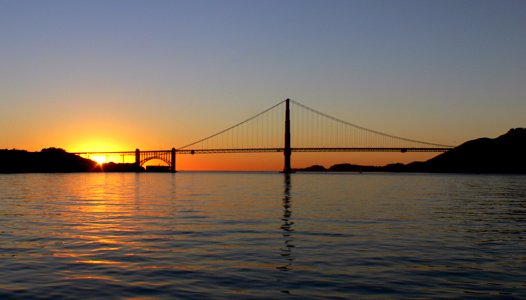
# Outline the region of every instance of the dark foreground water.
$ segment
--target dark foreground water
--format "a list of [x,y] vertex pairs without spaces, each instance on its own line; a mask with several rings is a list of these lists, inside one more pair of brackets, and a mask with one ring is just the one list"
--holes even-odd
[[526,298],[526,176],[492,176],[400,174],[294,174],[289,177],[273,173],[178,173],[174,174],[40,174],[0,175],[0,299],[157,299],[220,298],[263,299],[288,298],[306,299],[407,298]]

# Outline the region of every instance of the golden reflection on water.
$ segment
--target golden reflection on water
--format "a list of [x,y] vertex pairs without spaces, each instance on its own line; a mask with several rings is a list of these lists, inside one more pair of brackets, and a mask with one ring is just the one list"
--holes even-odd
[[[69,190],[64,193],[74,195],[63,209],[63,213],[56,216],[56,223],[65,225],[54,233],[55,238],[69,242],[63,247],[53,249],[53,256],[67,259],[74,264],[102,266],[130,270],[151,267],[147,265],[139,265],[136,260],[130,258],[139,257],[139,262],[142,254],[136,252],[145,252],[152,245],[144,240],[160,238],[166,239],[168,237],[147,233],[149,229],[156,229],[154,225],[145,224],[144,219],[161,219],[169,216],[170,211],[165,209],[148,209],[149,206],[154,207],[159,206],[159,200],[141,196],[141,184],[138,177],[108,175],[104,174],[93,174],[93,176],[83,176],[81,184],[84,188],[79,189],[74,185],[64,186]],[[99,276],[96,271],[84,273],[70,278],[81,279],[94,279],[117,280],[109,276]]]
[[75,260],[76,263],[90,264],[107,265],[116,265],[120,267],[125,267],[125,266],[122,262],[103,260],[98,260],[91,259],[87,260]]
[[[70,192],[76,196],[70,199],[65,206],[62,213],[56,216],[56,223],[65,225],[54,232],[55,239],[68,241],[66,246],[53,249],[53,255],[81,268],[80,274],[67,274],[66,278],[73,280],[105,280],[114,282],[118,281],[119,273],[112,275],[117,269],[124,272],[163,271],[177,270],[188,272],[200,272],[215,273],[220,268],[231,265],[233,261],[216,257],[212,260],[206,259],[202,262],[195,261],[191,246],[168,248],[170,243],[187,242],[190,237],[180,233],[199,234],[216,230],[213,223],[206,222],[207,218],[212,218],[217,211],[225,212],[240,210],[233,204],[208,199],[205,207],[197,201],[189,201],[185,199],[177,199],[175,183],[170,186],[172,190],[166,193],[166,184],[158,190],[164,193],[156,197],[156,190],[158,183],[154,179],[168,179],[174,182],[175,178],[166,176],[155,178],[147,176],[123,176],[97,174],[83,177],[83,189],[69,186]],[[222,252],[230,248],[233,252],[238,251],[239,245],[215,236],[206,237],[210,242],[220,243]],[[245,261],[242,267],[252,269],[274,269],[272,263]],[[165,255],[156,257],[162,251],[183,256],[180,262]],[[100,269],[114,269],[109,275],[100,276]],[[243,236],[230,235],[235,239]],[[144,285],[138,281],[133,284]],[[234,220],[239,217],[232,215]]]

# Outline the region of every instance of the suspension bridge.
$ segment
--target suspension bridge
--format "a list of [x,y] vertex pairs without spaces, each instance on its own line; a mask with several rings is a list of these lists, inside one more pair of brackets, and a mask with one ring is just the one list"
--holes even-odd
[[292,152],[440,152],[444,152],[454,148],[452,146],[426,142],[393,135],[363,127],[334,117],[304,105],[294,100],[286,99],[268,109],[228,128],[184,146],[167,150],[146,150],[103,152],[79,152],[73,153],[87,158],[98,156],[114,157],[119,156],[123,158],[132,156],[136,165],[142,166],[150,160],[157,159],[166,163],[171,172],[176,172],[176,155],[194,154],[282,152],[284,156],[284,173],[292,173],[291,160]]

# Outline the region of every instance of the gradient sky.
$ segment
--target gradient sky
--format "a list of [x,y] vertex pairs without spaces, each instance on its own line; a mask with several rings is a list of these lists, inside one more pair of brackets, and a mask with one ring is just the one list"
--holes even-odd
[[[0,148],[16,148],[34,151],[53,146],[72,151],[103,150],[166,149],[182,146],[243,120],[285,99],[290,98],[344,120],[370,128],[400,136],[444,144],[456,145],[473,138],[499,136],[512,127],[526,127],[526,1],[495,0],[385,1],[376,0],[264,1],[140,1],[125,0],[54,1],[0,0]],[[310,163],[352,162],[380,164],[386,162],[417,160],[423,156],[362,155],[355,154],[323,156],[311,158]],[[183,167],[192,168],[193,163],[183,161]],[[251,154],[241,159],[251,161]]]

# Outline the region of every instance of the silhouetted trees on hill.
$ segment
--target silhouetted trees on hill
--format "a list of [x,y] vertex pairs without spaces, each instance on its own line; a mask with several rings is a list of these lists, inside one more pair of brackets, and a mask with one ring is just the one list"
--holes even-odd
[[14,150],[0,149],[0,173],[45,173],[68,172],[143,172],[145,169],[132,163],[106,163],[101,166],[96,162],[65,151],[64,149],[51,147],[43,149],[39,152],[30,152],[23,150]]
[[93,161],[73,154],[67,153],[64,149],[58,148],[47,148],[42,150],[39,152],[30,152],[23,150],[0,150],[0,173],[33,173],[56,172],[86,172],[95,170],[97,163]]

